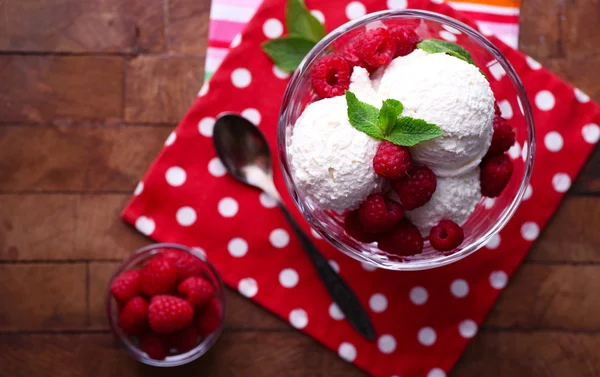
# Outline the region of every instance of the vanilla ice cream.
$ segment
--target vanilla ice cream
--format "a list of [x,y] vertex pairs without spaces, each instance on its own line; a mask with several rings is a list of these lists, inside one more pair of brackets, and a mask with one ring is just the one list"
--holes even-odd
[[477,67],[455,57],[442,53],[430,54],[418,49],[406,56],[395,58],[386,69],[378,87],[378,95],[383,99],[391,98],[401,101],[404,106],[403,116],[423,119],[440,127],[444,132],[443,136],[421,143],[410,149],[415,160],[429,167],[439,178],[463,174],[476,168],[489,148],[493,132],[494,105],[495,99],[489,84]]

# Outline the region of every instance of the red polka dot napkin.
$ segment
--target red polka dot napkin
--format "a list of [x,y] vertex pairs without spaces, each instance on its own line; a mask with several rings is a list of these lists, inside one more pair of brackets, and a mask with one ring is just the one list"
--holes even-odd
[[[342,317],[340,311],[331,301],[316,273],[283,217],[272,201],[257,191],[238,183],[226,174],[213,149],[211,137],[215,119],[221,112],[230,111],[240,113],[259,125],[275,151],[275,131],[280,101],[288,80],[261,51],[259,45],[271,31],[267,25],[284,22],[284,0],[266,0],[243,32],[241,44],[232,50],[179,125],[167,139],[164,148],[136,189],[134,197],[123,212],[123,218],[144,234],[163,242],[176,242],[201,248],[220,271],[227,284],[313,337],[338,354],[374,376],[441,377],[446,375],[478,328],[499,294],[554,211],[600,137],[600,108],[582,92],[569,86],[530,58],[491,37],[518,71],[528,91],[537,123],[538,145],[534,173],[524,201],[509,224],[481,250],[458,263],[434,270],[408,273],[374,270],[343,255],[313,233],[315,241],[334,266],[355,291],[369,312],[378,333],[378,341],[370,343],[359,336]],[[316,0],[307,0],[307,6],[322,11],[328,31],[347,21],[348,14],[378,11],[396,3],[446,14],[472,25],[471,21],[438,0],[412,0],[397,2],[378,0],[320,2]],[[502,88],[509,78],[492,70],[490,80],[504,115],[508,118],[520,108],[516,98],[502,96]],[[288,206],[301,218],[288,196],[279,170],[275,163],[276,183]],[[512,158],[521,158],[521,149],[527,148],[522,142],[509,151]]]

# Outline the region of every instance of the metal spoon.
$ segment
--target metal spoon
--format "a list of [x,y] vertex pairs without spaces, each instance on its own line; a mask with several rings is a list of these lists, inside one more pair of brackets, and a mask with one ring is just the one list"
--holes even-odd
[[260,189],[277,201],[279,207],[295,232],[333,300],[338,306],[352,326],[364,337],[369,340],[374,340],[376,335],[374,328],[366,312],[351,289],[337,273],[332,269],[327,260],[320,252],[296,222],[283,203],[273,181],[271,157],[269,147],[261,131],[253,124],[241,116],[227,114],[218,118],[215,124],[213,135],[213,142],[217,154],[230,174],[240,181]]

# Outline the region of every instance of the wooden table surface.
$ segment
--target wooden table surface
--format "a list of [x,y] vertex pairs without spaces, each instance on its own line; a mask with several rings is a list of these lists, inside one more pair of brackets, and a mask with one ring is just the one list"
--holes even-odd
[[[230,290],[230,311],[225,332],[215,348],[196,363],[172,370],[159,370],[138,364],[114,344],[103,314],[103,296],[108,277],[124,257],[149,241],[121,222],[119,213],[171,130],[190,105],[202,83],[210,4],[208,0],[0,0],[0,376],[96,376],[171,375],[186,376],[365,376],[311,339]],[[600,153],[596,151],[553,219],[508,287],[451,375],[455,376],[600,377]],[[596,0],[523,0],[520,48],[600,102],[600,2]]]

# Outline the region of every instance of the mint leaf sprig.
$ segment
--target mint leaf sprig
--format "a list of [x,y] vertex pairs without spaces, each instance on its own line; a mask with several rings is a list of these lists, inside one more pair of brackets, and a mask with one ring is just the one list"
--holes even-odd
[[425,39],[417,44],[417,48],[429,53],[446,53],[452,56],[462,60],[472,65],[476,65],[468,51],[462,47],[454,43],[437,39]]
[[429,140],[443,135],[443,130],[438,126],[421,119],[405,116],[399,117],[403,111],[403,106],[401,102],[393,99],[388,99],[384,101],[380,110],[369,104],[359,101],[355,94],[350,91],[346,91],[345,96],[348,109],[348,116],[350,124],[358,130],[378,140],[386,140],[400,146],[411,147],[423,141]]
[[320,40],[325,36],[325,28],[310,12],[305,5],[303,0],[288,0],[286,10],[286,25],[289,35],[264,42],[261,46],[263,50],[280,69],[287,72],[294,72],[302,60],[315,45]]

